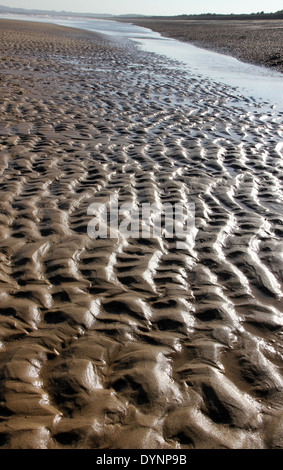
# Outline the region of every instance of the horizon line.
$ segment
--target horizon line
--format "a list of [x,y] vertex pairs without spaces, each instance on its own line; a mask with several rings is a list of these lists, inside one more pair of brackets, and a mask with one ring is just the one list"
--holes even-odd
[[193,13],[182,13],[171,15],[173,14],[165,15],[161,14],[157,15],[156,14],[150,15],[151,14],[133,13],[129,13],[117,14],[109,13],[103,12],[105,13],[86,12],[66,10],[46,10],[34,8],[12,7],[0,4],[0,11],[2,7],[10,11],[14,10],[30,12],[41,12],[47,14],[60,14],[64,13],[64,14],[87,15],[108,16],[119,17],[117,16],[140,17],[169,17],[192,16],[229,16],[238,16],[261,15],[271,15],[283,12],[283,10],[279,10],[272,12],[267,12],[262,10],[261,12],[241,13],[217,13],[213,12]]

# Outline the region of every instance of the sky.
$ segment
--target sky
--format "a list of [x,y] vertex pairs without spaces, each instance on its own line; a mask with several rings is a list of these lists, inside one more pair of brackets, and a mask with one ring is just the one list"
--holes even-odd
[[249,13],[262,11],[267,12],[274,12],[282,9],[283,5],[282,0],[239,0],[231,2],[227,2],[227,0],[192,0],[105,0],[48,0],[47,2],[42,0],[0,0],[0,4],[5,6],[21,8],[53,10],[59,11],[62,10],[78,12],[100,13],[121,14],[126,14],[165,15],[193,14],[202,13]]

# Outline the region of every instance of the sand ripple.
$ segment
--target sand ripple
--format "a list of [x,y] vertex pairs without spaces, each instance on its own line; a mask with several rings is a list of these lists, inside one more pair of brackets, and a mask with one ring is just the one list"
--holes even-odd
[[[1,229],[0,252],[0,377],[0,445],[5,448],[283,448],[282,422],[283,386],[282,367],[283,281],[282,258],[283,211],[282,116],[269,108],[240,97],[231,89],[182,72],[176,64],[78,32],[68,33],[58,27],[31,32],[29,25],[9,26],[6,22],[0,34],[3,43],[1,85],[0,217]],[[110,195],[117,195],[121,202],[136,203],[195,202],[197,233],[194,244],[177,250],[175,239],[108,239],[92,240],[87,236],[88,208],[92,202],[108,202]]]

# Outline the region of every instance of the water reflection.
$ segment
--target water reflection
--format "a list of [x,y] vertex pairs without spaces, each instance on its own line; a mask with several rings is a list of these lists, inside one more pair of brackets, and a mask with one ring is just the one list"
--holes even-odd
[[283,81],[281,73],[267,68],[244,63],[232,57],[207,50],[185,43],[172,39],[162,37],[159,33],[154,32],[149,29],[127,23],[121,23],[113,20],[65,18],[35,17],[25,17],[21,15],[2,15],[1,17],[22,19],[26,20],[50,22],[60,25],[79,28],[108,35],[113,39],[118,40],[133,40],[139,44],[141,49],[148,52],[153,52],[181,62],[179,66],[197,75],[227,85],[238,88],[238,93],[248,98],[252,97],[258,100],[269,103],[276,106],[277,111],[283,112]]

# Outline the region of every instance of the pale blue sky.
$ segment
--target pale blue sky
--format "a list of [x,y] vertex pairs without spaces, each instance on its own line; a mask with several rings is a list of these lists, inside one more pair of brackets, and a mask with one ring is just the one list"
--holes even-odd
[[1,5],[13,7],[41,9],[51,10],[53,9],[57,11],[63,10],[81,12],[122,14],[129,13],[137,13],[151,15],[176,15],[185,13],[189,14],[200,13],[248,13],[261,11],[270,12],[274,12],[283,9],[283,0],[238,0],[231,2],[223,0],[144,0],[140,1],[130,0],[50,0],[46,1],[41,0],[0,0]]

